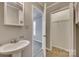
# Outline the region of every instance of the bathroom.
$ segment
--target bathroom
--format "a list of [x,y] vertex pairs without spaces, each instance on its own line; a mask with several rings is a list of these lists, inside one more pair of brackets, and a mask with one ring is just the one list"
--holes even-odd
[[[75,57],[79,56],[79,52],[78,43],[79,42],[78,37],[79,32],[78,17],[78,8],[79,10],[78,2],[0,2],[0,57]],[[9,46],[7,45],[11,44],[10,45],[14,44],[13,47],[15,44],[15,47],[13,48]],[[21,46],[20,43],[24,44]],[[19,42],[20,40],[21,42]],[[6,47],[8,46],[8,48]],[[11,49],[13,50],[10,50]]]

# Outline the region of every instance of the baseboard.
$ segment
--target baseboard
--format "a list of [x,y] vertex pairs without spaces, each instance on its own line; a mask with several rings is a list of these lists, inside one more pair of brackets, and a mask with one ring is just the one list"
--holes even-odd
[[51,46],[54,47],[56,47],[64,50],[69,52],[69,49],[64,48],[56,45]]
[[51,51],[51,49],[49,48],[47,48],[45,49]]
[[76,49],[74,49],[73,56],[76,57]]
[[74,49],[75,50],[70,50],[69,52],[69,56],[72,57],[76,57],[76,50]]

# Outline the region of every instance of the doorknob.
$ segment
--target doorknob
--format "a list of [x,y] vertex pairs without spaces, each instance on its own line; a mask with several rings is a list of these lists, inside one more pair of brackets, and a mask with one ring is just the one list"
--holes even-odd
[[43,35],[43,37],[46,37],[46,35]]

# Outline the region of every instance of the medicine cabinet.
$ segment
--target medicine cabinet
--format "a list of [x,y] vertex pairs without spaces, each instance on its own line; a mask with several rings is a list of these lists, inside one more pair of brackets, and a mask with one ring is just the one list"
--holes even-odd
[[24,26],[24,3],[20,2],[5,2],[4,5],[4,24],[7,25],[11,25],[20,26]]
[[76,24],[78,24],[79,26],[79,3],[75,3],[75,16],[76,22],[75,20]]

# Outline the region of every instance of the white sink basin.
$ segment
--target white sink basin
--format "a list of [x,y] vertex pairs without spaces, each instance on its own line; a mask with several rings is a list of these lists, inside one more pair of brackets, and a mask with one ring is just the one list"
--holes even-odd
[[0,46],[0,54],[11,54],[16,53],[16,52],[21,50],[27,46],[28,46],[30,42],[27,40],[21,40],[16,43],[10,43]]

